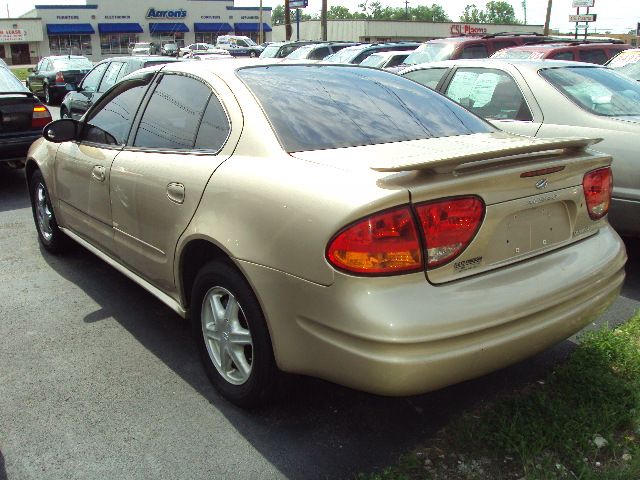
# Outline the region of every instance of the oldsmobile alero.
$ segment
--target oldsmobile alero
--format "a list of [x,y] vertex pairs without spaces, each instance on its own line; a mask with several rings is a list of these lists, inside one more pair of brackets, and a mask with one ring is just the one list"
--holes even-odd
[[593,139],[536,139],[504,133],[443,96],[412,81],[387,72],[352,66],[310,64],[274,65],[219,61],[157,66],[135,72],[107,91],[80,121],[65,119],[50,123],[29,151],[26,169],[39,241],[48,252],[61,253],[72,239],[132,279],[184,317],[190,318],[208,375],[221,394],[247,408],[271,399],[285,372],[315,376],[383,396],[417,394],[475,377],[525,358],[573,334],[601,314],[617,296],[624,278],[625,249],[606,219],[611,196],[610,157],[589,149]]

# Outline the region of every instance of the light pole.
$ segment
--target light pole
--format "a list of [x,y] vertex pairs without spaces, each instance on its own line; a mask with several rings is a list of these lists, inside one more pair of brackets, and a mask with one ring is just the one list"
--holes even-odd
[[549,35],[550,20],[552,7],[552,0],[548,0],[548,4],[544,29],[544,35]]

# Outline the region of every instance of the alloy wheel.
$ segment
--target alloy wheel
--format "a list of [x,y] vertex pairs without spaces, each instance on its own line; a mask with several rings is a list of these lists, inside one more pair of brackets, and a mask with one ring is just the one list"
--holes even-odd
[[36,188],[36,217],[40,233],[45,241],[50,242],[53,236],[52,224],[53,214],[50,208],[45,187],[43,183],[39,183]]
[[253,339],[241,305],[230,291],[219,285],[208,290],[203,299],[201,319],[203,334],[207,351],[211,361],[224,380],[234,385],[241,385],[247,382],[251,374],[253,366]]

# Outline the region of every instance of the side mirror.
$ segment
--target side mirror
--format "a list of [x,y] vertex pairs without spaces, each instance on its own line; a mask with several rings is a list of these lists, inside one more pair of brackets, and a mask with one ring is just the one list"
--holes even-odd
[[50,123],[43,129],[43,137],[47,140],[54,143],[59,143],[71,141],[77,138],[79,127],[79,121],[72,119],[60,119]]

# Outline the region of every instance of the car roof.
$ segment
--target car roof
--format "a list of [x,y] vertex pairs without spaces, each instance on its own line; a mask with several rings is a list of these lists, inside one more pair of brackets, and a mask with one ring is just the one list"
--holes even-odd
[[623,46],[622,44],[605,42],[553,42],[551,43],[547,43],[531,44],[513,47],[509,47],[509,50],[538,51],[545,51],[563,48],[592,48],[594,49],[611,46]]
[[110,57],[101,61],[100,63],[104,63],[113,61],[128,62],[136,62],[159,61],[166,61],[175,62],[180,60],[173,57],[165,56],[141,55],[139,56],[126,56]]
[[57,59],[88,59],[87,57],[79,55],[54,55],[50,56],[44,57],[45,58],[56,60]]
[[446,67],[448,68],[456,66],[460,67],[507,68],[514,66],[521,70],[527,70],[536,71],[543,68],[577,67],[586,68],[607,68],[601,65],[591,64],[583,62],[545,59],[518,59],[496,58],[485,58],[481,59],[463,59],[424,63],[409,67],[399,73],[405,73],[414,70],[420,70],[425,68]]
[[390,51],[387,51],[375,52],[370,56],[374,56],[374,55],[378,56],[387,57],[397,55],[408,55],[412,53],[411,50],[394,50]]

